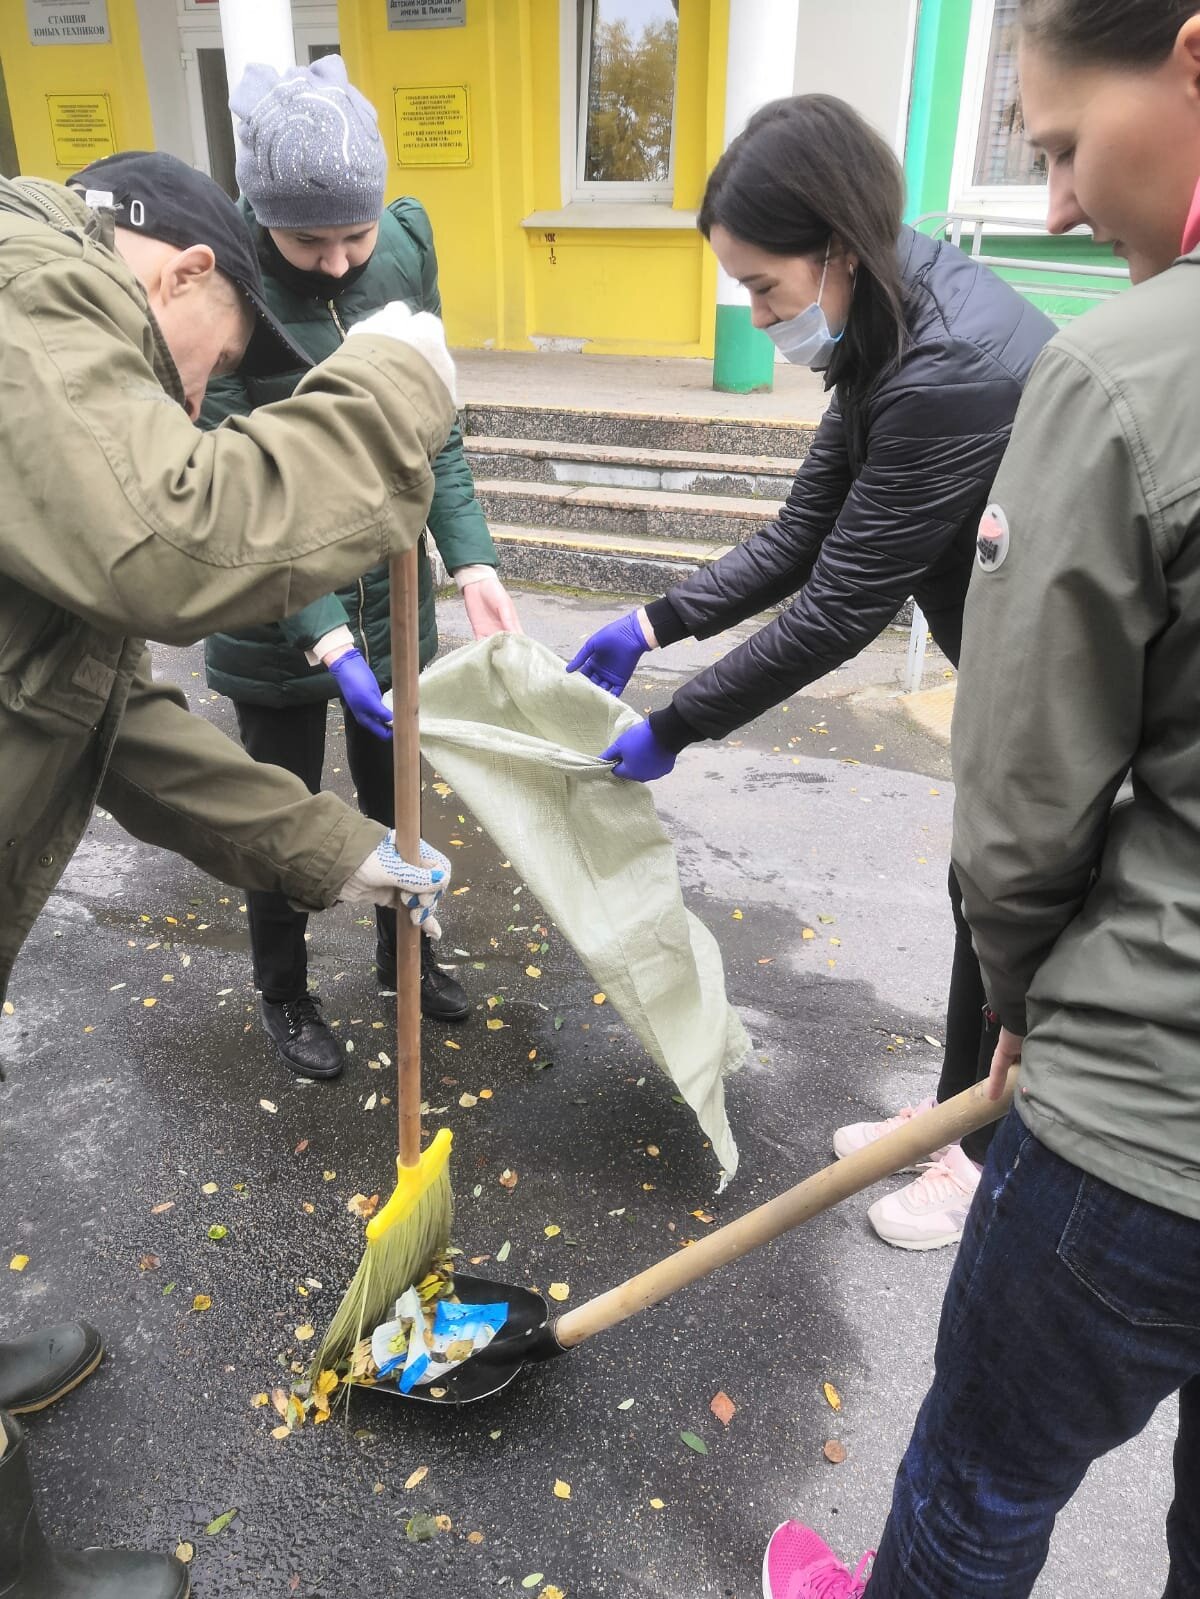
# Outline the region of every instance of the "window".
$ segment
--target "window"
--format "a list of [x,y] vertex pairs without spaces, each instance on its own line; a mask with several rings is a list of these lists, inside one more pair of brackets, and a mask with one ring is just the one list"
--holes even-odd
[[1026,141],[1017,74],[1016,48],[1018,0],[974,0],[960,114],[952,202],[956,208],[993,210],[1034,220],[1045,214],[1046,161],[1043,153],[1034,151]]
[[678,0],[579,0],[578,113],[576,187],[587,197],[671,198],[678,21]]

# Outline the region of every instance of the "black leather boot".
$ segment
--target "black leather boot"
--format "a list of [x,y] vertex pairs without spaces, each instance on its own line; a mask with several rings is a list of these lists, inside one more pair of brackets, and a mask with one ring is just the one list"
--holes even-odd
[[24,1432],[13,1417],[0,1413],[0,1431],[5,1449],[0,1458],[0,1599],[187,1599],[189,1584],[187,1569],[173,1557],[136,1551],[95,1549],[58,1554],[51,1550],[42,1533],[35,1512]]
[[86,1322],[70,1322],[41,1329],[20,1339],[0,1343],[0,1410],[15,1414],[25,1414],[46,1408],[79,1384],[97,1368],[104,1354],[100,1334]]
[[345,1057],[340,1044],[321,1014],[319,998],[307,992],[297,1000],[274,1003],[260,998],[260,1012],[265,1028],[286,1065],[298,1075],[310,1078],[331,1078],[341,1074],[345,1064]]
[[[438,965],[433,940],[421,936],[421,974],[420,999],[422,1016],[443,1022],[464,1020],[470,1012],[470,1001],[466,990],[457,980]],[[394,949],[377,942],[375,961],[376,976],[380,986],[391,993],[395,990],[396,957]]]

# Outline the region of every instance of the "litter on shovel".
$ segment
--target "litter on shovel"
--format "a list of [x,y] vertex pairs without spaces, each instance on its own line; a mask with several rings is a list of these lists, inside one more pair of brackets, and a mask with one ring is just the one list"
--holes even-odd
[[396,1379],[400,1392],[407,1394],[415,1386],[434,1382],[487,1346],[508,1318],[508,1303],[466,1304],[440,1298],[430,1312],[414,1286],[397,1301],[394,1318],[375,1329],[371,1339],[371,1357],[377,1369],[377,1380]]

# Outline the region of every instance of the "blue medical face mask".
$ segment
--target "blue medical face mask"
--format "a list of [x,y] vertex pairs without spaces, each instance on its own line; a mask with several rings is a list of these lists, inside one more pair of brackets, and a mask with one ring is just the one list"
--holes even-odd
[[844,335],[844,327],[836,335],[832,332],[820,303],[827,274],[831,244],[831,240],[824,261],[816,302],[792,318],[772,324],[765,331],[789,363],[806,366],[816,371],[824,370],[829,364],[837,345]]

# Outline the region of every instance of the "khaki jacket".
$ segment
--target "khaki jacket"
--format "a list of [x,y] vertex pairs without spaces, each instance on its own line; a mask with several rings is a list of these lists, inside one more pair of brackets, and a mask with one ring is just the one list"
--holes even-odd
[[[980,553],[968,596],[953,749],[958,784],[953,855],[991,999],[1006,1026],[1026,1034],[1020,1115],[1040,1140],[1085,1171],[1152,1203],[1200,1219],[1200,317],[1200,251],[1086,316],[1055,338],[1034,368],[981,530]],[[1113,806],[1128,776],[1133,797]]]
[[286,616],[415,542],[423,529],[433,490],[432,464],[456,420],[451,398],[419,355],[391,340],[360,336],[303,379],[292,398],[205,434],[187,420],[177,373],[137,280],[112,249],[103,218],[55,184],[0,181],[0,673],[0,994],[23,940],[75,849],[97,798],[135,836],[173,850],[240,887],[280,890],[307,908],[328,905],[383,832],[329,794],[311,796],[298,778],[256,762],[187,709],[179,691],[153,682],[144,639],[187,645],[218,629],[250,625]]

